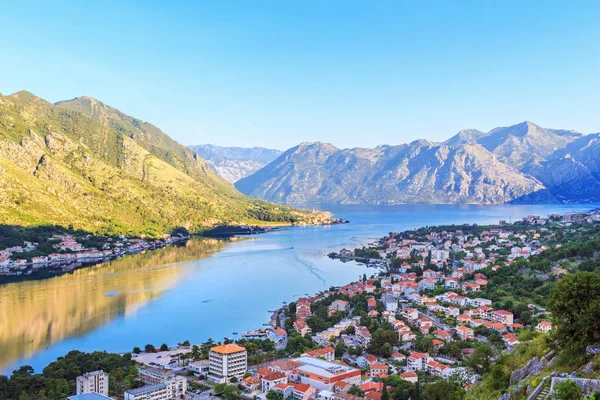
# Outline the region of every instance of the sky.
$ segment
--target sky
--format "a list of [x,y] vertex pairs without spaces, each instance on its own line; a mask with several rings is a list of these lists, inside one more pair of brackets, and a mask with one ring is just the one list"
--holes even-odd
[[423,138],[441,142],[465,127],[487,130],[528,120],[547,128],[574,129],[585,133],[600,132],[600,1],[354,1],[350,0],[250,1],[89,2],[85,1],[38,2],[24,1],[7,2],[0,13],[0,94],[8,94],[25,89],[51,102],[87,95],[157,126],[184,145],[208,143],[230,146],[261,146],[283,150],[305,141],[324,141],[340,147],[372,147],[383,144],[400,144]]

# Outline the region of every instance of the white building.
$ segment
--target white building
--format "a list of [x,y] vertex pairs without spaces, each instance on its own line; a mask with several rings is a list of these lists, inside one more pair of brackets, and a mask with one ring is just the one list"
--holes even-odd
[[167,400],[172,398],[168,396],[167,385],[163,383],[158,383],[153,385],[148,385],[140,388],[132,389],[124,393],[124,400]]
[[97,371],[94,371],[83,375],[76,378],[76,394],[97,393],[107,396],[109,388],[109,378],[108,374],[101,370]]
[[210,349],[209,358],[209,369],[208,380],[215,383],[223,383],[234,377],[240,378],[247,370],[247,352],[245,348],[234,344],[226,344],[228,345],[217,346]]

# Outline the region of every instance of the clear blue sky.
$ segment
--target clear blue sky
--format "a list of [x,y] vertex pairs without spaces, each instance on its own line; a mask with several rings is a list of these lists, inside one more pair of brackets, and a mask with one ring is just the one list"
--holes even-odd
[[545,127],[576,129],[585,133],[600,132],[600,1],[352,1],[348,0],[258,1],[123,2],[77,2],[6,2],[0,13],[0,92],[6,94],[26,89],[52,102],[88,94],[133,116],[153,123],[184,144],[258,145],[283,149],[304,141],[327,141],[341,147],[404,143],[419,138],[443,141],[463,127],[483,130],[529,120]]

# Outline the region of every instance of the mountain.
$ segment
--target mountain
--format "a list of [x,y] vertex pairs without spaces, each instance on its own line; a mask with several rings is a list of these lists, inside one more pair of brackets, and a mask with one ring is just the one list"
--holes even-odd
[[252,174],[278,157],[283,151],[258,147],[247,148],[237,147],[226,147],[209,144],[193,145],[187,146],[192,150],[205,159],[214,170],[223,178],[232,183],[240,179]]
[[507,127],[499,127],[485,133],[474,129],[465,129],[443,143],[447,145],[473,144],[478,143],[494,154],[502,161],[519,168],[527,163],[545,160],[549,156],[556,151],[563,148],[568,144],[582,137],[581,133],[570,130],[560,130],[543,128],[527,121]]
[[90,97],[81,97],[54,105],[28,92],[22,91],[9,96],[0,95],[0,224],[72,226],[95,233],[112,233],[157,237],[180,225],[192,230],[223,223],[243,223],[280,222],[313,218],[314,214],[249,198],[241,194],[229,183],[217,175],[200,156],[173,140],[155,126],[129,116]]
[[444,142],[445,145],[451,146],[465,144],[475,144],[483,137],[487,135],[487,134],[481,131],[474,129],[464,129],[459,131],[456,135],[449,139]]
[[526,176],[499,160],[489,151],[479,144],[446,145],[425,141],[417,141],[412,143],[398,146],[380,146],[374,149],[339,149],[328,143],[303,143],[287,151],[275,160],[254,174],[238,181],[235,185],[242,193],[272,201],[298,204],[317,202],[350,203],[504,203],[527,196],[529,201],[555,201],[536,179]]
[[543,160],[559,149],[564,148],[566,145],[583,136],[579,132],[568,130],[559,130],[542,128],[530,122],[526,121],[519,124],[508,127],[497,128],[492,130],[486,135],[478,140],[477,142],[496,155],[501,161],[506,162],[513,166],[520,167],[529,162]]
[[527,164],[522,168],[523,172],[536,177],[552,192],[560,199],[566,201],[589,202],[600,200],[600,132],[584,136],[570,143],[565,147],[558,150],[549,156],[547,160]]

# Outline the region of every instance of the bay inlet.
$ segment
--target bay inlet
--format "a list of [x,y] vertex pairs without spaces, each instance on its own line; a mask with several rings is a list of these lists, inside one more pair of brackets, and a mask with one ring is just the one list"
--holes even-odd
[[85,351],[104,350],[115,352],[131,351],[134,346],[173,344],[185,340],[196,344],[210,338],[217,340],[260,327],[270,319],[269,311],[280,307],[283,302],[356,280],[365,273],[369,274],[376,271],[354,262],[345,263],[327,258],[327,254],[345,247],[354,248],[372,241],[390,232],[429,225],[473,223],[497,223],[499,219],[514,220],[528,215],[588,211],[598,205],[408,205],[386,206],[325,206],[321,207],[349,220],[351,224],[285,228],[266,234],[247,237],[242,240],[212,239],[192,239],[184,246],[164,248],[142,254],[136,254],[48,279],[7,284],[0,287],[0,373],[9,373],[19,365],[29,364],[39,372],[51,361],[73,349]]

